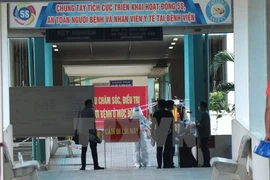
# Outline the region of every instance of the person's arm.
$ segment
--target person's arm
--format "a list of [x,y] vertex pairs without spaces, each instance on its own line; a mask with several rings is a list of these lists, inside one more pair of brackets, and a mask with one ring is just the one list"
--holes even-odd
[[265,140],[268,141],[270,141],[270,97],[268,94],[266,98],[266,104],[265,115],[265,119],[266,135]]
[[156,117],[156,113],[155,112],[152,119],[151,130],[151,135],[154,140],[155,138],[155,131],[157,123]]
[[92,109],[90,109],[89,112],[89,116],[91,123],[91,127],[95,127],[92,129],[91,128],[91,133],[96,134],[96,132],[97,132],[95,119],[96,119],[95,115],[95,111]]
[[199,124],[196,125],[200,127],[198,128],[204,128],[207,120],[207,114],[206,113],[202,113],[201,118],[198,122]]
[[143,122],[146,129],[150,129],[150,127],[149,122],[147,118],[143,116]]
[[268,81],[266,93],[266,102],[265,117],[265,123],[266,135],[265,139],[266,141],[270,141],[270,96],[269,98],[270,94],[270,81]]

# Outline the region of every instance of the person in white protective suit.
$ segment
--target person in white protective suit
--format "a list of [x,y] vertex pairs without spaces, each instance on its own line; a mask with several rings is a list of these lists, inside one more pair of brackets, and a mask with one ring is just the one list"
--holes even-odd
[[144,167],[149,166],[151,166],[149,162],[148,161],[148,156],[147,137],[147,132],[150,128],[149,122],[147,118],[144,116],[142,111],[140,107],[139,106],[135,106],[133,109],[133,115],[129,118],[132,119],[139,119],[140,121],[140,141],[133,144],[134,158],[134,165],[135,167],[139,167],[144,166]]

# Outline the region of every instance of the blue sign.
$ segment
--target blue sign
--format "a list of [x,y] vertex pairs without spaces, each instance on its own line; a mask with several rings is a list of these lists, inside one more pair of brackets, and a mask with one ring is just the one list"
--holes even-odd
[[151,27],[174,26],[199,25],[218,24],[232,24],[231,5],[231,0],[157,0],[153,1],[149,0],[116,0],[108,2],[104,1],[76,2],[58,2],[36,3],[10,3],[9,17],[10,23],[9,21],[10,28],[72,28],[115,27]]
[[111,80],[110,82],[110,86],[133,86],[133,80]]

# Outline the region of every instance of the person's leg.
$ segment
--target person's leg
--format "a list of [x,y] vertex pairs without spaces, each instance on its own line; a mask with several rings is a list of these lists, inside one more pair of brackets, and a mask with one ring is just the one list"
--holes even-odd
[[139,142],[135,142],[134,144],[133,142],[133,149],[134,157],[133,155],[134,162],[134,166],[139,167],[140,166],[139,162],[140,162],[139,152],[140,148],[139,150],[139,145],[140,143]]
[[203,154],[203,160],[204,158],[203,167],[210,167],[210,152],[208,142],[208,138],[203,138],[200,140],[201,146],[201,150]]
[[172,144],[173,148],[172,146],[172,167],[174,167],[174,158],[175,152],[175,148],[174,144]]
[[85,170],[86,166],[86,159],[87,145],[86,147],[82,147],[81,158],[81,169],[79,170]]
[[157,157],[158,168],[161,168],[162,166],[162,160],[163,146],[157,146],[157,155],[156,159]]
[[101,169],[105,169],[100,167],[99,168],[98,160],[97,147],[97,143],[95,142],[90,141],[90,145],[92,157],[94,164],[94,169],[96,170]]
[[147,141],[146,132],[141,132],[140,137],[141,135],[140,139],[141,143],[140,144],[140,149],[142,154],[141,155],[141,160],[143,165],[145,166],[149,165],[147,166],[150,166],[148,157],[148,152]]
[[166,140],[164,149],[163,156],[164,168],[171,168],[172,166],[172,149],[173,145],[172,142],[172,136],[168,136]]

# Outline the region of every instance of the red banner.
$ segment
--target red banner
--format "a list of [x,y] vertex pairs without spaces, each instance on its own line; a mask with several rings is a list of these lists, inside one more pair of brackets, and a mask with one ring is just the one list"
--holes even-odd
[[95,87],[95,98],[94,98],[96,114],[96,124],[98,129],[103,129],[104,127],[104,119],[129,118],[132,114],[132,108],[139,105],[143,111],[144,114],[147,118],[149,113],[148,106],[148,90],[147,86],[134,86],[132,87]]
[[107,142],[138,142],[140,138],[140,125],[139,120],[123,119],[105,119],[104,126],[104,141]]

